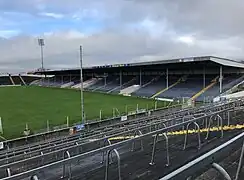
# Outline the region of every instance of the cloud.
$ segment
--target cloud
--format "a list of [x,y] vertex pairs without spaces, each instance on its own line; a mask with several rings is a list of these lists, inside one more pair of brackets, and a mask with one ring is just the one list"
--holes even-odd
[[2,30],[4,31],[17,29],[19,32],[2,32],[7,39],[0,39],[0,66],[5,67],[6,71],[14,71],[34,69],[40,67],[40,51],[36,39],[41,36],[45,38],[46,45],[44,50],[45,56],[45,66],[50,68],[69,67],[75,67],[79,65],[79,45],[83,45],[84,49],[84,62],[86,66],[101,64],[106,64],[130,62],[189,56],[212,55],[242,59],[244,52],[244,33],[243,15],[244,1],[240,0],[231,1],[227,0],[207,0],[203,1],[197,0],[163,0],[115,0],[105,0],[101,1],[93,0],[88,1],[82,0],[74,0],[71,2],[64,0],[22,0],[21,3],[17,0],[8,1],[0,0],[0,15],[4,20],[4,22],[12,22],[11,26],[6,24]]
[[0,30],[0,37],[8,38],[19,35],[21,31],[19,30]]
[[39,13],[39,15],[52,18],[57,19],[61,19],[65,16],[62,14],[57,13],[45,12],[41,12],[43,13]]
[[194,45],[195,44],[195,40],[194,37],[190,36],[180,36],[176,38],[176,42],[177,41],[184,43],[188,45]]

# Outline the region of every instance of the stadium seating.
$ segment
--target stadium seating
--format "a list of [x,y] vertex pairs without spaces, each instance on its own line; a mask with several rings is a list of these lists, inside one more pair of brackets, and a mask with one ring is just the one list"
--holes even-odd
[[74,85],[74,82],[69,82],[67,83],[66,83],[62,85],[61,84],[61,88],[66,88],[70,87]]
[[138,90],[139,88],[140,90],[140,85],[134,85],[130,86],[119,91],[121,92],[118,94],[129,95],[134,92]]
[[96,83],[98,83],[96,86],[95,84],[96,88],[92,89],[93,91],[106,92],[107,92],[117,87],[118,85],[119,87],[120,82],[118,76],[117,78],[112,76],[108,76],[106,80],[106,85],[104,85],[104,80]]
[[8,76],[2,76],[4,77],[0,77],[0,85],[11,85],[12,84]]
[[91,78],[93,79],[89,79],[83,82],[83,88],[85,89],[95,84],[102,79],[98,78]]
[[133,85],[134,81],[136,80],[135,77],[129,76],[123,76],[122,79],[122,85],[120,88],[120,78],[118,77],[116,78],[112,76],[108,76],[106,80],[107,82],[105,86],[104,81],[105,80],[102,80],[98,82],[89,88],[90,90],[97,91],[105,92],[110,93],[119,93],[121,89],[123,89],[132,85]]
[[[170,88],[164,92],[157,96],[159,97],[170,98],[183,97],[187,97],[191,98],[192,96],[198,92],[203,88],[203,84],[202,77],[198,77],[191,75],[193,76],[189,76],[182,80],[177,84],[174,87]],[[171,77],[173,76],[169,77],[169,86],[174,83],[177,82],[180,77],[179,76]]]
[[73,87],[72,85],[71,88],[78,89],[80,88],[81,84],[80,82],[76,82],[78,83],[74,83]]
[[30,85],[33,81],[37,81],[40,80],[40,77],[30,76],[25,75],[21,75],[21,76],[27,85]]
[[133,93],[134,95],[144,97],[150,97],[154,94],[163,89],[166,88],[166,81],[165,76],[143,76],[142,79],[142,87],[137,91]]
[[[97,91],[109,93],[129,94],[142,97],[161,98],[183,98],[181,97],[190,98],[195,97],[197,101],[202,101],[206,97],[212,99],[219,95],[219,79],[217,74],[207,75],[206,73],[205,82],[205,87],[210,87],[204,92],[203,85],[203,79],[202,75],[190,75],[186,76],[178,75],[169,75],[169,89],[166,89],[166,77],[162,75],[142,75],[142,86],[139,85],[139,76],[125,75],[122,78],[122,87],[120,84],[120,77],[116,76],[110,75],[106,77],[106,85],[104,78],[94,78],[84,77],[84,82],[83,86],[85,90],[92,91]],[[47,78],[30,83],[41,86],[61,87],[66,88],[64,87],[80,88],[80,81],[79,77],[57,77]],[[237,84],[244,80],[244,76],[235,74],[231,75],[225,75],[223,82],[223,92],[228,90]],[[7,75],[2,82],[0,79],[0,84],[12,84],[10,79]],[[12,79],[18,84],[23,84],[23,81],[18,77],[13,76]],[[216,84],[209,86],[213,81],[213,79],[216,79]]]
[[113,89],[107,92],[111,93],[111,92],[115,93],[119,93],[121,90],[131,86],[135,84],[136,82],[136,78],[132,76],[123,76],[122,81],[122,86],[119,85]]
[[[222,87],[222,93],[226,91],[235,85],[243,81],[244,80],[244,76],[235,74],[231,75],[230,75],[223,78]],[[202,101],[206,98],[208,99],[212,99],[217,96],[218,96],[220,92],[219,91],[219,80],[214,86],[205,92],[200,96],[197,99],[197,101]]]
[[56,81],[54,82],[50,81],[46,79],[42,80],[40,80],[39,83],[40,86],[45,86],[49,87],[47,86],[54,87],[61,87],[63,83],[61,82]]
[[86,89],[91,91],[96,90],[96,89],[105,85],[105,81],[104,78],[101,78],[98,80],[93,84],[87,87],[86,88]]

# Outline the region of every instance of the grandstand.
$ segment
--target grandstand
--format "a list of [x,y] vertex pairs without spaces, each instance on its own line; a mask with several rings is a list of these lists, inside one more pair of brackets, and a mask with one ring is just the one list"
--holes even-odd
[[[178,103],[170,107],[138,110],[108,119],[83,122],[70,127],[52,131],[0,142],[0,180],[25,180],[30,179],[39,180],[78,179],[97,180],[106,179],[132,180],[136,179],[169,180],[233,179],[237,180],[244,179],[244,169],[242,165],[242,160],[244,152],[244,126],[243,119],[244,101],[242,97],[214,100],[222,94],[228,94],[233,88],[241,85],[244,80],[243,63],[227,59],[210,56],[205,56],[138,63],[110,65],[91,67],[85,67],[83,71],[83,86],[86,91],[99,92],[109,94],[120,94],[128,96],[135,96],[170,101],[186,99],[194,101],[204,101],[208,99],[211,103],[192,106]],[[55,90],[77,92],[70,90],[57,89],[62,88],[79,89],[81,84],[80,79],[80,69],[65,69],[63,70],[48,70],[36,72],[32,75],[19,75],[8,74],[0,77],[0,85],[28,85],[56,87]],[[41,88],[47,90],[55,88]],[[34,89],[40,87],[30,87]],[[96,93],[103,96],[104,94]]]
[[[148,62],[125,64],[120,64],[100,66],[90,67],[85,67],[83,71],[84,83],[83,88],[88,91],[97,91],[106,93],[110,93],[130,95],[151,98],[178,99],[187,98],[196,101],[202,101],[206,99],[212,100],[216,97],[230,89],[236,85],[242,83],[244,79],[243,63],[232,60],[210,56],[206,56],[200,57],[183,58]],[[53,75],[53,78],[46,78],[44,82],[40,82],[39,85],[54,86],[60,87],[65,84],[65,87],[78,88],[80,87],[79,74],[79,69],[66,69],[62,70],[48,70],[44,72],[47,75]]]
[[[40,75],[29,74],[23,73],[25,74],[9,74],[3,73],[5,74],[0,74],[0,86],[8,86],[23,85],[27,85],[38,84],[42,81],[39,80],[43,77],[44,79],[44,76]],[[53,76],[47,76],[47,78],[51,78]]]
[[[232,88],[241,84],[244,80],[244,64],[233,60],[210,56],[204,56],[202,57],[197,57],[173,59],[138,63],[109,65],[88,67],[84,67],[83,72],[83,86],[86,91],[109,93],[160,99],[178,100],[183,98],[190,99],[194,101],[212,101],[214,98],[231,91]],[[50,70],[32,72],[32,74],[6,74],[0,76],[0,85],[34,85],[67,88],[71,88],[80,89],[80,69],[76,69]]]

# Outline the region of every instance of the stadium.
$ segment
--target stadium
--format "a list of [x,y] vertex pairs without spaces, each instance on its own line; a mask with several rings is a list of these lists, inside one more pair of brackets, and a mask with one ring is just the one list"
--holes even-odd
[[6,180],[27,179],[44,180],[69,179],[105,180],[112,179],[126,180],[135,179],[186,180],[217,179],[244,179],[244,169],[242,164],[244,149],[243,116],[244,102],[242,88],[244,81],[244,64],[234,60],[211,56],[202,56],[126,64],[109,64],[100,66],[55,70],[47,70],[43,69],[32,72],[20,74],[0,74],[0,101],[2,105],[0,112],[1,121],[0,168],[0,179]]

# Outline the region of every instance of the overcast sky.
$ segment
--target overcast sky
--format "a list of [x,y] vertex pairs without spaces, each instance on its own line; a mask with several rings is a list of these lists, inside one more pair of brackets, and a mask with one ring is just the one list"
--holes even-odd
[[208,55],[213,55],[237,59],[244,59],[244,0],[68,0],[0,0],[0,72],[22,72],[36,69],[41,66],[40,59],[40,49],[37,43],[37,38],[41,37],[45,39],[44,57],[44,66],[51,69],[70,68],[79,66],[79,45],[83,45],[84,51],[84,63],[86,66],[116,63],[122,63],[163,59],[169,58]]

